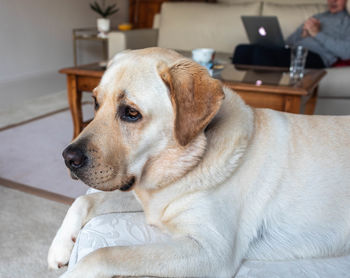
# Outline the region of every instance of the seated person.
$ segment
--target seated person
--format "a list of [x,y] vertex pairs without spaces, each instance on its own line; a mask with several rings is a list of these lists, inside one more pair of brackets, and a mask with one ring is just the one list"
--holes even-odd
[[[322,68],[332,66],[338,59],[345,60],[350,59],[350,16],[346,8],[346,0],[328,0],[328,11],[314,16],[305,21],[295,32],[288,37],[286,44],[292,46],[301,45],[309,50],[306,62],[306,67],[311,68]],[[232,61],[234,64],[255,65],[285,67],[289,67],[290,63],[290,50],[286,48],[269,47],[256,45],[239,45],[235,50]]]

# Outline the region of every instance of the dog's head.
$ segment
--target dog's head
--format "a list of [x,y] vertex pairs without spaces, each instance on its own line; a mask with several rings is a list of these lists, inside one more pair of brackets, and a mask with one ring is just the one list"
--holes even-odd
[[143,184],[152,188],[161,186],[178,178],[195,165],[205,150],[205,142],[204,129],[218,111],[224,96],[221,83],[217,80],[211,78],[206,69],[173,51],[157,48],[151,48],[142,50],[128,51],[119,54],[112,60],[99,85],[93,92],[93,97],[95,101],[95,116],[93,120],[71,144],[64,150],[63,155],[67,166],[75,176],[91,187],[106,191],[118,189],[125,191],[130,189],[136,184]]

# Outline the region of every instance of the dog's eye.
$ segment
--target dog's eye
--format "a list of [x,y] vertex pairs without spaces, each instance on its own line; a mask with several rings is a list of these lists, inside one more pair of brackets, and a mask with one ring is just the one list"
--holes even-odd
[[142,117],[142,115],[135,109],[129,106],[125,106],[123,104],[119,109],[119,113],[118,113],[121,120],[128,122],[135,122],[141,119]]
[[99,108],[99,105],[95,96],[93,96],[94,102],[94,108],[96,112]]

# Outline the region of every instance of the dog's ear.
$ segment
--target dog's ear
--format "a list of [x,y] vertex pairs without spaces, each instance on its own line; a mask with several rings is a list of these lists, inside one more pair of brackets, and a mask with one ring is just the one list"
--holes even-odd
[[189,59],[182,59],[169,67],[163,61],[158,66],[158,71],[161,77],[168,87],[170,91],[170,95],[175,114],[175,122],[174,129],[175,137],[180,145],[185,146],[201,132],[208,124],[215,115],[219,109],[224,96],[221,82],[210,77],[207,70],[203,67]]

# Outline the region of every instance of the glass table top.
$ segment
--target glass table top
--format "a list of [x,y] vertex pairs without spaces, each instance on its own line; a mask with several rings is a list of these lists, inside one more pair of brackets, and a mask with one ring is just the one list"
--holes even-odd
[[[266,85],[277,86],[285,86],[289,87],[296,86],[301,80],[296,80],[291,78],[289,72],[287,68],[259,67],[237,65],[231,64],[228,55],[224,55],[220,56],[220,53],[216,54],[214,69],[211,70],[211,76],[225,82],[242,83],[251,85],[260,86]],[[97,63],[88,65],[84,65],[77,67],[83,70],[87,70],[104,71],[106,68],[107,62],[101,62]],[[311,71],[309,70],[305,70],[304,78]],[[183,52],[187,54],[189,52]]]
[[284,72],[281,70],[271,70],[261,69],[257,70],[251,69],[244,69],[238,68],[234,65],[230,64],[224,64],[226,65],[218,66],[214,67],[212,76],[226,82],[234,82],[245,83],[254,85],[259,86],[264,85],[287,86],[291,86],[295,84],[295,81],[290,78],[289,72]]
[[[215,64],[214,68],[211,72],[212,76],[226,82],[236,82],[254,85],[259,86],[263,85],[284,86],[294,86],[299,80],[295,80],[291,79],[287,67],[286,69],[278,68],[257,67],[247,66],[236,67],[235,65],[231,64],[231,58],[229,54],[225,53],[216,52],[214,64]],[[181,54],[189,58],[191,57],[191,52],[187,51],[182,51],[176,50]],[[305,74],[308,73],[306,69]]]

